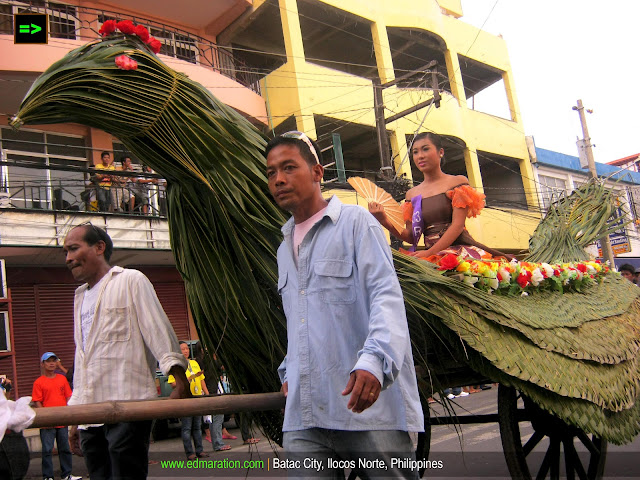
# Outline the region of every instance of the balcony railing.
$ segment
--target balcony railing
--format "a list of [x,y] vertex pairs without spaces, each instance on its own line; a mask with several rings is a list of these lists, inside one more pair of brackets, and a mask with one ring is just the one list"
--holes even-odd
[[[41,211],[101,213],[124,215],[148,216],[161,218],[166,216],[166,181],[156,174],[118,171],[108,171],[91,168],[80,168],[60,166],[49,166],[11,161],[0,161],[0,208]],[[101,185],[96,175],[106,173],[112,177],[111,185],[107,187]]]
[[76,39],[88,41],[100,38],[98,32],[102,23],[107,20],[128,20],[146,26],[155,37],[162,43],[161,54],[172,56],[188,62],[206,67],[227,77],[260,94],[259,80],[264,76],[256,69],[252,69],[228,51],[202,37],[144,17],[129,15],[113,11],[51,2],[43,0],[17,1],[0,0],[0,34],[13,35],[13,15],[17,13],[45,13],[49,15],[49,38]]

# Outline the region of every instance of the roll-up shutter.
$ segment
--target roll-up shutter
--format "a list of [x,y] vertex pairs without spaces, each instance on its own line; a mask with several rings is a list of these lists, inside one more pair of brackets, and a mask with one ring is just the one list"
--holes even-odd
[[31,395],[33,383],[40,375],[40,356],[38,338],[38,327],[36,319],[36,311],[35,290],[34,286],[16,286],[11,288],[12,296],[13,325],[14,335],[14,348],[16,359],[17,378],[12,380],[18,385],[18,392],[20,396]]
[[153,277],[149,277],[152,283],[162,306],[164,310],[171,322],[175,332],[179,340],[189,339],[189,323],[187,305],[184,284],[181,282],[157,283],[153,282]]
[[77,285],[62,284],[58,285],[45,284],[45,285],[35,285],[38,326],[41,353],[48,351],[54,352],[59,357],[66,368],[70,368],[74,362],[75,353],[74,330],[74,296]]

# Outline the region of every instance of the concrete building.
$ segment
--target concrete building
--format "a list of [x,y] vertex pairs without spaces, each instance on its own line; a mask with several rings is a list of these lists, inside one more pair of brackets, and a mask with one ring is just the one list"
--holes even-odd
[[[28,127],[14,133],[7,125],[9,117],[15,112],[34,79],[52,64],[73,49],[97,38],[101,24],[108,19],[130,20],[148,27],[152,35],[162,42],[161,59],[175,69],[184,72],[257,125],[266,125],[266,107],[260,93],[259,77],[227,50],[217,47],[216,36],[252,4],[243,0],[130,2],[123,0],[100,2],[73,0],[62,2],[0,0],[0,258],[5,259],[7,283],[11,293],[11,302],[0,302],[0,311],[11,312],[12,326],[6,348],[0,352],[0,373],[13,377],[17,395],[29,395],[33,381],[40,375],[39,356],[45,351],[54,351],[68,368],[73,364],[73,293],[77,285],[65,267],[61,245],[69,227],[88,221],[107,229],[116,244],[112,263],[139,268],[150,278],[179,338],[196,338],[188,308],[183,283],[175,267],[169,243],[162,183],[150,185],[150,209],[146,215],[125,212],[97,212],[86,192],[91,177],[85,168],[100,162],[100,152],[109,151],[119,165],[120,157],[127,153],[119,140],[97,129],[71,124]],[[49,14],[49,42],[45,45],[15,45],[13,39],[13,15],[27,11]]]
[[[29,127],[15,133],[5,126],[35,78],[51,64],[72,49],[97,38],[101,24],[108,19],[129,19],[144,25],[163,43],[159,57],[172,67],[189,75],[268,134],[297,129],[318,140],[325,151],[325,163],[332,164],[333,136],[339,133],[347,176],[358,175],[376,179],[381,171],[413,181],[422,181],[407,156],[407,144],[415,132],[431,130],[446,136],[446,172],[466,175],[474,187],[486,194],[488,207],[479,218],[468,221],[467,227],[478,241],[511,252],[527,248],[529,236],[539,219],[538,200],[505,40],[464,23],[460,0],[422,0],[418,2],[378,0],[262,0],[170,1],[0,0],[0,258],[5,258],[13,322],[11,348],[0,354],[0,371],[17,379],[18,394],[27,395],[39,371],[39,353],[54,350],[69,367],[73,355],[72,308],[74,281],[64,267],[60,247],[69,226],[88,221],[106,228],[115,240],[114,264],[139,268],[151,278],[180,338],[196,336],[181,283],[169,246],[162,182],[151,186],[150,211],[147,215],[97,211],[86,186],[91,180],[87,167],[100,162],[100,152],[109,150],[117,161],[126,153],[118,139],[98,130],[73,124]],[[13,45],[13,14],[27,11],[48,13],[50,34],[48,45]],[[385,119],[440,94],[440,107],[427,106],[385,124],[391,148],[385,152],[378,147],[374,109],[374,83],[387,84],[395,80],[395,84],[381,90]],[[475,95],[496,83],[503,87],[506,119],[475,110]],[[327,166],[326,194],[336,193],[349,203],[362,202],[345,184],[338,186],[336,166]]]
[[[535,212],[537,199],[506,43],[502,38],[491,35],[465,23],[460,0],[385,1],[331,0],[255,0],[252,7],[218,35],[218,43],[233,46],[235,55],[262,69],[265,75],[261,82],[261,90],[267,104],[269,129],[277,133],[293,129],[304,131],[325,149],[325,162],[332,163],[332,137],[336,132],[340,135],[347,177],[355,175],[376,179],[381,167],[374,112],[374,82],[385,83],[398,80],[396,84],[382,91],[385,119],[434,97],[431,79],[434,71],[441,97],[440,108],[426,107],[386,124],[391,147],[384,155],[394,172],[411,180],[422,181],[421,175],[407,158],[407,144],[416,131],[434,131],[447,137],[445,172],[467,175],[472,186],[487,194],[488,209],[476,220],[468,222],[469,229],[480,242],[509,252],[527,248],[529,236],[540,218]],[[509,113],[506,119],[474,110],[474,96],[493,84],[502,84]],[[355,195],[341,190],[340,196],[354,203]],[[327,169],[325,180],[335,180],[336,170]],[[423,68],[435,59],[437,67]]]
[[[608,179],[605,183],[617,192],[620,204],[619,213],[627,215],[632,222],[610,237],[615,256],[615,262],[617,266],[629,262],[637,268],[640,266],[640,174],[633,166],[638,158],[638,154],[612,161],[605,164],[596,162],[596,171],[599,177]],[[571,192],[589,180],[590,176],[589,170],[581,167],[579,157],[564,154],[537,147],[534,142],[533,137],[527,137],[530,155],[538,188],[539,202],[544,211],[550,203]]]

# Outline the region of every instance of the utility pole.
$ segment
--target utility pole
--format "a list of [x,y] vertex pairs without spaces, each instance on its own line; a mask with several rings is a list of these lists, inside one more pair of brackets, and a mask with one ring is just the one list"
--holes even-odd
[[[391,160],[389,156],[389,141],[387,136],[386,125],[407,115],[423,108],[434,102],[436,107],[439,108],[441,99],[435,67],[437,67],[437,61],[434,60],[416,70],[407,73],[393,80],[383,84],[376,77],[372,80],[374,91],[374,110],[380,157],[381,169],[380,167],[381,176],[386,180],[390,180],[392,171]],[[410,108],[396,114],[388,118],[384,118],[383,90],[409,78],[419,72],[428,72],[433,67],[431,74],[431,79],[433,94],[433,98],[422,102]]]
[[[588,163],[589,170],[592,178],[597,179],[597,175],[595,162],[592,149],[591,139],[589,135],[586,119],[585,111],[581,98],[577,101],[577,105],[571,108],[579,113],[583,136],[583,142]],[[615,267],[614,258],[614,254],[610,242],[608,234],[600,239],[601,243],[604,260],[610,262],[611,268]],[[587,112],[592,113],[592,110],[587,110]]]

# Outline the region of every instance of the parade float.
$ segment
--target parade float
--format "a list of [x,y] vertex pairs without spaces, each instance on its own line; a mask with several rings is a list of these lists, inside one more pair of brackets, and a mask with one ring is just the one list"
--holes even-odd
[[[462,257],[445,257],[437,266],[396,251],[392,252],[404,296],[425,414],[429,416],[427,398],[444,387],[499,381],[498,414],[474,421],[498,421],[509,470],[514,477],[529,478],[534,466],[541,476],[557,470],[563,450],[567,471],[593,479],[602,475],[608,442],[621,445],[632,440],[640,431],[639,382],[640,314],[639,289],[599,262],[590,261],[583,248],[614,228],[608,221],[616,200],[600,183],[592,182],[552,206],[531,239],[529,257],[523,261],[471,261]],[[287,215],[276,207],[268,192],[263,151],[267,139],[242,116],[213,97],[205,88],[170,68],[156,56],[160,46],[143,27],[127,22],[104,22],[101,39],[72,51],[37,78],[11,122],[12,127],[71,122],[98,128],[118,138],[131,153],[167,180],[168,215],[171,243],[177,267],[183,278],[200,339],[223,360],[238,393],[274,392],[281,389],[276,370],[286,351],[286,324],[277,289],[276,252]],[[281,412],[256,412],[253,416],[266,435],[278,443],[281,438]],[[542,465],[527,465],[527,456],[544,437],[549,437]],[[530,421],[535,433],[524,446],[521,441],[519,422]],[[419,444],[418,455],[428,454],[429,425]],[[459,418],[432,418],[430,423],[465,422]],[[578,443],[586,447],[586,457],[575,450]]]

